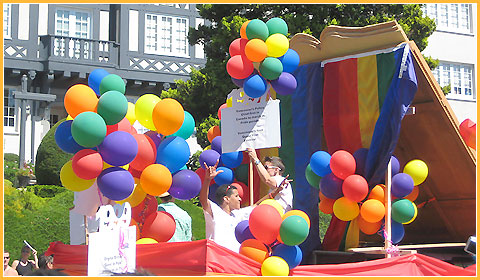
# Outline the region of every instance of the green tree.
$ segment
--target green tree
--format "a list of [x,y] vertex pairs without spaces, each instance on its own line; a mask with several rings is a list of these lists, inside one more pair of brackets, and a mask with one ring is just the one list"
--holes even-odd
[[197,127],[197,131],[196,135],[197,139],[197,143],[203,148],[204,148],[211,144],[208,140],[207,134],[209,129],[214,126],[219,126],[220,124],[220,120],[211,115],[210,115],[200,123]]

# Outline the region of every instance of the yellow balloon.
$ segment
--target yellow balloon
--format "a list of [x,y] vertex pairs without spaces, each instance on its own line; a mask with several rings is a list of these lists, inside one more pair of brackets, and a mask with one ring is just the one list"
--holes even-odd
[[357,203],[357,202],[350,200],[349,199],[345,197],[341,197],[336,200],[333,206],[333,211],[335,216],[339,219],[343,221],[350,221],[356,218],[359,214],[359,207]]
[[155,239],[149,238],[142,238],[138,240],[137,239],[136,244],[153,244],[158,243]]
[[[115,167],[105,162],[103,162],[103,169],[101,170],[104,170],[111,167]],[[119,167],[124,169],[128,171],[129,168],[129,164],[127,164],[123,166],[119,166]]]
[[204,152],[206,150],[210,150],[211,149],[211,145],[208,145],[208,146],[204,148]]
[[288,276],[289,274],[289,268],[288,264],[283,258],[276,256],[272,256],[267,258],[263,261],[261,268],[261,272],[262,276]]
[[411,176],[414,182],[415,187],[416,186],[424,182],[428,175],[428,169],[427,165],[423,161],[417,159],[413,160],[412,160],[405,165],[403,172]]
[[156,129],[154,125],[152,117],[153,111],[156,105],[161,99],[157,96],[153,94],[144,94],[136,101],[135,106],[135,116],[139,123],[148,129],[156,131]]
[[146,195],[146,194],[141,187],[142,186],[136,182],[140,182],[138,178],[133,178],[135,179],[135,183],[137,183],[135,187],[134,190],[130,196],[125,199],[121,201],[116,201],[116,203],[121,204],[122,204],[128,201],[132,208],[138,205],[145,199]]
[[284,210],[280,203],[273,199],[266,199],[260,203],[260,205],[265,204],[272,206],[279,212],[281,216],[284,214]]
[[282,56],[288,51],[289,47],[289,42],[287,37],[286,36],[282,34],[276,33],[277,34],[273,34],[267,38],[265,42],[268,48],[267,55],[271,57],[280,57]]
[[136,120],[135,109],[135,104],[128,102],[128,108],[127,113],[125,117],[129,120],[130,124],[133,125]]
[[412,203],[414,207],[414,215],[411,220],[408,221],[402,224],[409,224],[415,220],[417,216],[418,212],[418,210],[415,204],[415,203],[412,202]]
[[72,119],[74,118],[69,115],[68,114],[66,119],[67,121],[70,120],[74,120]]
[[71,161],[66,162],[61,169],[60,174],[60,179],[63,186],[69,190],[79,192],[87,189],[93,185],[96,179],[96,178],[89,180],[85,180],[78,177],[74,172],[72,168],[72,161],[70,160]]

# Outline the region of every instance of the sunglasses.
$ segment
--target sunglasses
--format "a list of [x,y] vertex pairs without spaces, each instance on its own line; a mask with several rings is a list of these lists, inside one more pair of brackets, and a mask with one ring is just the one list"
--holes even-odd
[[274,166],[270,165],[271,166],[268,165],[263,166],[266,168],[264,169],[277,169],[278,168],[279,170],[279,167]]
[[10,257],[8,256],[5,257],[4,255],[4,259],[10,259]]

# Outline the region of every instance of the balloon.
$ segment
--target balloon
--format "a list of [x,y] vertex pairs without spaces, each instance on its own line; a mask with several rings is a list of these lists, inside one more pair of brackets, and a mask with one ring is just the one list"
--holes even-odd
[[298,53],[294,50],[292,49],[288,49],[286,53],[278,59],[282,62],[284,72],[293,73],[297,68],[299,64],[300,60]]
[[343,181],[331,173],[330,173],[325,176],[322,179],[320,183],[320,189],[323,194],[328,198],[335,199],[337,199],[343,196],[342,187]]
[[263,40],[257,39],[252,39],[250,40],[249,40],[244,49],[245,54],[247,58],[253,62],[260,62],[264,60],[266,58],[268,49],[267,46]]
[[398,198],[406,196],[412,192],[414,186],[414,182],[411,176],[405,173],[398,173],[392,177],[392,185],[391,190],[393,195]]
[[137,134],[133,136],[137,143],[138,151],[136,156],[130,163],[130,165],[133,169],[141,171],[149,165],[155,163],[157,155],[157,148],[154,142],[151,138],[144,134]]
[[392,205],[392,219],[397,222],[400,223],[406,223],[410,221],[415,216],[416,208],[415,204],[407,199],[402,199],[395,201]]
[[128,133],[123,131],[115,131],[110,134],[106,136],[104,140],[98,147],[98,152],[102,155],[103,161],[113,166],[122,166],[128,164],[136,158],[138,151],[138,145],[135,137]]
[[174,133],[179,130],[183,123],[185,114],[182,106],[177,100],[170,98],[166,98],[159,101],[155,106],[153,110],[152,117],[153,122],[156,129],[160,134],[166,135],[170,135]]
[[155,239],[159,242],[166,242],[171,239],[175,232],[176,227],[176,223],[172,215],[164,211],[157,211],[157,212],[150,214],[145,220],[142,230],[141,234],[142,238],[146,237]]
[[235,171],[235,179],[239,181],[240,182],[247,184],[248,182],[249,167],[248,164],[242,164],[236,168]]
[[459,131],[462,138],[469,147],[473,149],[476,149],[476,123],[472,121],[473,120],[466,118],[459,126]]
[[160,164],[151,164],[145,168],[141,174],[140,179],[140,183],[144,191],[148,194],[153,196],[157,196],[166,192],[170,187],[172,183],[172,176],[168,168]]
[[289,246],[284,244],[279,244],[273,248],[272,256],[277,256],[281,258],[286,261],[290,269],[294,268],[300,264],[302,260],[303,254],[301,250],[297,245],[293,246]]
[[159,242],[152,238],[141,238],[136,241],[136,244],[154,244]]
[[418,214],[418,210],[415,204],[412,202],[415,211],[413,217],[408,221],[402,224],[409,224],[415,220]]
[[222,154],[222,147],[221,136],[216,136],[211,142],[211,149],[219,153],[220,154]]
[[240,197],[243,201],[244,198],[244,190],[248,188],[247,187],[244,183],[240,182],[234,182],[230,185],[236,187]]
[[366,148],[360,148],[353,153],[353,156],[355,160],[356,165],[355,174],[357,174],[363,176],[365,175],[364,171],[367,157],[368,153],[369,150]]
[[106,70],[102,69],[94,69],[88,76],[88,83],[89,87],[93,89],[97,96],[101,96],[99,88],[101,82],[103,78],[109,75],[109,74]]
[[160,98],[153,94],[144,94],[136,101],[135,106],[135,115],[139,123],[150,130],[156,130],[153,121],[152,117],[153,111],[156,105],[160,100]]
[[216,192],[219,186],[220,185],[218,185],[213,182],[214,183],[210,182],[212,183],[209,187],[209,192],[208,199],[212,200],[210,201],[215,201],[215,202],[217,201],[216,196]]
[[128,107],[127,112],[125,117],[127,118],[131,125],[133,125],[134,124],[136,120],[135,111],[135,104],[128,102]]
[[232,170],[226,167],[218,167],[217,170],[218,171],[222,170],[223,172],[217,174],[214,178],[215,183],[219,185],[230,184],[232,183],[234,179],[234,175]]
[[237,38],[230,44],[229,49],[230,56],[232,57],[236,55],[245,55],[245,48],[247,44],[248,40],[246,39],[241,38]]
[[255,19],[250,21],[246,27],[246,35],[248,40],[254,39],[256,38],[260,39],[264,41],[268,38],[269,32],[267,25],[262,21],[258,19]]
[[282,222],[281,216],[277,210],[272,206],[264,204],[255,207],[252,211],[249,217],[249,225],[251,233],[255,236],[255,238],[266,244],[271,244],[276,240],[279,233]]
[[296,215],[292,215],[284,219],[281,224],[280,231],[280,237],[284,244],[291,246],[298,245],[302,243],[307,238],[309,231],[309,227],[307,221],[301,217]]
[[[131,206],[132,208],[137,206],[146,198],[146,194],[141,187],[141,185],[137,183],[132,193],[130,196],[123,200],[119,201],[117,201],[118,204],[122,204],[126,202],[128,202]],[[134,181],[139,181],[139,180],[134,178]]]
[[384,201],[385,203],[385,196],[384,198],[385,192],[385,185],[381,184],[377,185],[371,190],[371,191],[368,197],[370,199],[375,199],[383,203]]
[[281,216],[284,214],[284,210],[281,204],[275,200],[273,199],[266,199],[260,203],[260,205],[267,204],[265,205],[269,205],[273,207],[278,211]]
[[319,184],[321,179],[321,177],[315,174],[312,170],[310,166],[310,164],[308,164],[305,170],[305,176],[308,182],[311,186],[316,188],[318,189],[320,188]]
[[409,200],[413,202],[414,201],[418,198],[419,192],[419,188],[418,186],[414,186],[414,187],[412,191],[409,195],[405,196],[404,198]]
[[90,180],[96,178],[102,172],[103,168],[103,161],[101,156],[98,152],[91,149],[83,149],[78,152],[73,156],[72,161],[72,168],[75,174],[80,178],[86,180]]
[[330,167],[334,175],[343,180],[349,176],[355,173],[356,167],[355,158],[348,152],[343,150],[339,150],[332,154],[330,162]]
[[384,218],[385,214],[385,208],[384,203],[381,202],[375,199],[370,199],[365,201],[362,205],[360,209],[360,214],[362,218],[366,221],[370,223],[375,223],[382,220]]
[[312,155],[310,159],[310,166],[313,172],[319,176],[322,177],[330,173],[331,173],[330,165],[330,161],[331,157],[327,152],[323,151],[318,151],[313,154]]
[[125,94],[125,83],[121,77],[115,74],[109,74],[102,79],[99,88],[100,93],[102,96],[105,92],[114,90],[119,92],[123,94]]
[[269,257],[262,263],[261,268],[261,272],[262,276],[288,276],[289,274],[289,267],[286,261],[279,257],[275,256],[270,256],[272,257]]
[[74,154],[83,149],[85,148],[81,146],[74,140],[74,139],[71,133],[71,127],[73,122],[72,120],[68,120],[61,123],[57,126],[54,137],[56,143],[61,150],[67,153],[69,153]]
[[282,72],[279,77],[275,80],[270,81],[273,88],[278,94],[283,95],[290,95],[296,90],[297,84],[296,78],[291,74],[286,72]]
[[94,91],[89,87],[85,85],[81,84],[76,84],[69,88],[65,94],[64,101],[64,106],[67,112],[71,117],[76,118],[80,113],[89,111],[90,112],[96,112],[96,107],[98,103],[98,99]]
[[132,175],[135,178],[140,178],[142,171],[137,170],[132,168],[132,167],[129,166],[128,170]]
[[404,226],[400,223],[398,223],[394,221],[392,221],[391,226],[391,240],[393,244],[398,244],[403,238],[405,233]]
[[223,164],[227,167],[231,168],[235,168],[239,166],[243,160],[243,153],[241,152],[231,152],[229,153],[223,153],[220,158]]
[[249,24],[251,20],[247,20],[249,21],[244,22],[241,27],[240,32],[241,38],[246,39],[247,39],[246,30],[247,25]]
[[268,50],[267,55],[270,57],[280,57],[286,54],[286,53],[289,48],[289,41],[287,37],[285,35],[277,33],[278,34],[273,34],[268,37],[265,42],[266,46],[267,44]]
[[148,131],[143,134],[147,136],[155,143],[155,147],[158,148],[159,144],[163,141],[163,137],[161,135],[154,131]]
[[132,219],[134,219],[139,222],[143,223],[145,218],[149,216],[151,214],[156,212],[158,207],[158,203],[155,197],[154,196],[146,195],[144,200],[140,202],[137,206],[132,207]]
[[118,201],[123,200],[127,198],[133,193],[134,189],[134,180],[132,175],[126,170],[122,168],[118,167],[111,167],[104,170],[100,174],[97,179],[97,183],[98,187],[104,196],[112,200]]
[[416,159],[408,162],[405,166],[403,170],[403,172],[409,175],[410,175],[414,182],[414,186],[419,185],[424,182],[428,175],[428,169],[427,165],[423,161]]
[[371,235],[377,233],[380,229],[382,225],[383,221],[381,220],[377,222],[373,223],[370,223],[364,220],[360,214],[357,218],[358,225],[360,230],[365,234],[367,235]]
[[83,112],[78,115],[73,121],[71,128],[71,132],[74,139],[78,144],[84,147],[88,148],[92,148],[100,144],[104,139],[106,135],[107,128],[103,118],[96,113],[92,112]]
[[266,24],[268,28],[269,34],[270,35],[278,33],[287,36],[288,32],[288,27],[286,23],[283,19],[276,17],[274,18],[272,18],[267,21]]
[[400,169],[400,164],[397,158],[396,157],[392,155],[391,158],[391,176],[393,176],[399,173]]
[[260,65],[259,70],[261,74],[265,79],[270,80],[274,80],[278,78],[283,71],[283,66],[281,62],[278,58],[272,57],[268,57],[264,59]]
[[232,82],[239,87],[243,87],[244,81],[246,79],[236,79],[232,77],[231,78]]
[[223,104],[219,107],[219,108],[217,112],[217,117],[218,115],[219,120],[221,120],[221,113],[222,109],[226,108],[228,107],[226,103],[225,103]]
[[319,206],[319,210],[325,214],[333,214],[333,206],[335,202],[335,199],[326,198],[326,196],[324,199],[320,200]]
[[115,131],[122,131],[132,134],[132,126],[126,117],[119,122],[115,124],[111,125],[107,125],[107,132],[106,134],[108,135]]
[[173,136],[167,138],[159,144],[157,151],[156,163],[161,164],[167,167],[172,173],[179,170],[181,168],[187,163],[190,157],[190,150],[188,145],[184,138]]
[[204,162],[205,164],[206,162],[207,166],[214,166],[219,158],[220,158],[220,154],[217,152],[213,150],[205,150],[200,154],[199,159],[200,167],[204,169],[205,169],[205,167]]
[[214,125],[216,126],[212,126],[208,131],[207,134],[208,141],[211,143],[215,137],[220,136],[221,136],[221,131],[219,126],[218,125]]
[[356,218],[359,214],[359,207],[357,203],[345,197],[341,197],[334,202],[333,209],[334,213],[337,218],[343,221],[350,221]]
[[239,222],[235,228],[235,236],[237,240],[240,244],[244,242],[245,240],[250,239],[254,239],[254,236],[251,234],[248,223],[248,220],[244,220],[240,222]]
[[368,184],[366,180],[361,176],[356,174],[355,174],[348,176],[343,182],[342,187],[342,191],[345,197],[346,197],[353,201],[358,202],[362,201],[367,195],[368,193]]
[[101,95],[98,101],[97,112],[105,121],[106,125],[111,125],[115,124],[119,122],[126,116],[128,109],[128,102],[124,94],[117,91],[107,91]]
[[169,190],[170,195],[171,195],[175,198],[182,200],[188,200],[193,198],[199,194],[201,187],[202,183],[199,176],[194,172],[190,170],[185,169],[180,171],[173,175],[172,180],[172,184]]
[[73,120],[73,118],[69,115],[68,114],[66,120],[68,121],[69,120]]
[[249,77],[245,80],[243,85],[245,94],[252,98],[257,98],[261,96],[266,92],[268,87],[267,85],[267,81],[261,76],[257,74],[256,74]]
[[62,167],[60,173],[60,180],[63,186],[69,190],[79,192],[87,189],[93,185],[95,181],[95,179],[87,180],[82,179],[77,176],[74,172],[72,168],[72,161],[67,161]]
[[240,254],[250,258],[258,262],[258,263],[262,263],[269,255],[269,251],[267,247],[260,241],[255,239],[247,239],[241,243],[239,251]]
[[189,112],[185,111],[184,112],[184,119],[182,124],[178,131],[171,135],[180,137],[186,140],[187,139],[193,134],[195,127],[195,121],[193,117]]
[[238,79],[244,79],[248,77],[253,72],[254,68],[253,64],[246,56],[242,55],[235,55],[228,60],[226,66],[228,74],[233,78]]

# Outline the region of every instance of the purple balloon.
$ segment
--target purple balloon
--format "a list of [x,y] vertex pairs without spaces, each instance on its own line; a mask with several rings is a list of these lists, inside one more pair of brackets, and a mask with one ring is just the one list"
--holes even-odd
[[172,184],[168,191],[173,197],[182,200],[188,200],[198,195],[200,191],[201,187],[201,180],[199,176],[194,172],[188,169],[184,169],[176,173],[172,178]]
[[249,225],[248,220],[245,220],[238,223],[235,229],[235,236],[238,242],[241,243],[246,240],[249,239],[255,239],[249,228]]
[[204,151],[200,154],[199,159],[200,166],[204,169],[205,169],[205,167],[204,162],[205,164],[206,162],[207,166],[214,166],[219,158],[220,158],[220,154],[217,152],[213,150],[209,149]]
[[397,158],[396,157],[392,155],[391,158],[391,176],[393,176],[399,173],[400,169],[400,164]]
[[291,74],[287,72],[282,72],[278,79],[270,81],[271,84],[273,88],[278,94],[283,95],[288,95],[292,94],[295,90],[297,86],[297,81],[295,77]]
[[130,133],[122,131],[114,131],[105,137],[102,143],[98,147],[98,152],[101,154],[103,161],[113,166],[122,166],[130,163],[136,157],[138,150],[138,145],[136,140]]
[[400,198],[404,197],[410,194],[412,191],[414,187],[414,182],[410,175],[409,175],[405,173],[398,173],[392,177],[392,188],[391,186],[392,193],[395,197]]
[[101,172],[97,179],[97,183],[98,187],[104,196],[112,200],[117,201],[123,200],[129,197],[132,193],[134,189],[134,179],[130,172],[122,168],[118,167],[111,167],[106,169]]
[[147,136],[151,139],[152,139],[156,146],[157,149],[163,139],[163,137],[161,135],[154,131],[148,131],[143,134]]
[[219,153],[220,154],[222,154],[222,149],[221,138],[222,140],[221,136],[217,136],[212,140],[211,145],[211,149]]
[[243,87],[243,82],[244,84],[245,79],[236,79],[232,77],[231,79],[234,84],[241,88]]
[[332,173],[329,173],[322,178],[320,182],[320,187],[322,194],[331,199],[337,199],[343,196],[342,188],[343,180],[342,180],[337,177]]
[[209,186],[209,190],[208,199],[216,203],[216,198],[215,193],[216,195],[216,191],[218,188],[220,186],[215,183],[214,183]]
[[356,169],[355,174],[357,174],[363,176],[365,175],[364,172],[368,151],[368,149],[366,148],[361,148],[359,149],[353,153],[353,157],[355,158],[356,165]]

